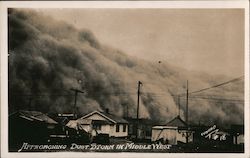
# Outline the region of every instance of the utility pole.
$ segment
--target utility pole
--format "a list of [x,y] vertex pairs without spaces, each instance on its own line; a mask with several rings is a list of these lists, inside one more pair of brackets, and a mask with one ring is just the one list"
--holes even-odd
[[126,116],[128,119],[129,115],[128,108],[128,104],[126,104],[127,112]]
[[129,114],[128,109],[128,104],[124,104],[125,108],[124,106],[124,110],[127,112],[124,112],[124,118],[128,118],[129,115],[128,112]]
[[178,114],[180,117],[180,96],[178,94],[177,98],[178,96]]
[[137,89],[138,87],[137,94],[138,98],[137,99],[137,118],[136,131],[136,140],[138,137],[138,132],[139,118],[139,110],[140,96],[140,88],[142,84],[142,82],[140,81],[138,81],[138,85]]
[[74,105],[74,110],[73,108],[74,112],[74,118],[76,119],[77,118],[76,115],[76,111],[77,97],[78,93],[85,93],[83,91],[76,89],[75,89],[71,88],[73,89],[69,89],[75,92],[75,96]]
[[186,137],[186,142],[188,145],[188,139],[189,135],[188,130],[189,125],[188,124],[188,100],[189,94],[188,85],[188,81],[187,79],[186,92],[186,122],[187,126]]

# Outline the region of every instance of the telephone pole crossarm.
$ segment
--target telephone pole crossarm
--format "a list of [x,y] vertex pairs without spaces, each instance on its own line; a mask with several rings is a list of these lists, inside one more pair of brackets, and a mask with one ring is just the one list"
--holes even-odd
[[74,110],[73,108],[74,112],[74,118],[76,119],[77,118],[76,115],[76,109],[77,101],[77,97],[78,93],[85,93],[82,91],[77,89],[71,88],[70,90],[75,92],[75,96],[74,99],[75,97],[74,102]]

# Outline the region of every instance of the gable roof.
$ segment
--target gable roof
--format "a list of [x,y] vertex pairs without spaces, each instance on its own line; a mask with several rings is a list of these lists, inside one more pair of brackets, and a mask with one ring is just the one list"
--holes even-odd
[[181,119],[179,115],[167,123],[167,126],[180,127],[186,127],[187,125],[185,121]]
[[88,119],[77,119],[77,122],[82,125],[90,125],[92,122],[92,120]]
[[67,127],[72,128],[77,130],[78,129],[78,125],[77,120],[70,120],[66,125]]
[[178,127],[166,126],[153,126],[152,129],[160,130],[167,129],[178,129]]
[[129,122],[121,117],[108,113],[100,112],[104,115],[105,115],[113,120],[117,123],[127,123]]
[[113,123],[129,123],[124,119],[122,118],[109,113],[106,113],[98,111],[94,111],[90,113],[80,118],[80,119],[84,119],[95,114],[98,114],[105,118]]
[[[84,125],[79,123],[83,120],[71,120],[65,125],[69,128],[70,128],[81,131],[85,132],[89,132],[90,131],[86,131],[88,130],[86,129],[81,125]],[[90,120],[87,120],[88,123]],[[84,122],[86,122],[85,120]]]
[[52,119],[45,114],[41,112],[35,111],[29,111],[21,110],[17,112],[18,116],[21,118],[31,121],[37,121],[44,122],[50,124],[57,124],[57,122]]

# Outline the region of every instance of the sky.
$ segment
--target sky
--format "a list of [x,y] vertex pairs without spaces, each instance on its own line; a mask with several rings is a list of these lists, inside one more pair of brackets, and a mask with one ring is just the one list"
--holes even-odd
[[91,30],[99,41],[101,43],[120,50],[129,55],[155,62],[161,61],[170,63],[177,66],[193,71],[199,71],[211,74],[220,74],[235,77],[241,76],[244,72],[244,10],[240,9],[88,9],[39,9],[38,11],[50,16],[58,20],[62,20],[73,25],[79,29],[83,28]]

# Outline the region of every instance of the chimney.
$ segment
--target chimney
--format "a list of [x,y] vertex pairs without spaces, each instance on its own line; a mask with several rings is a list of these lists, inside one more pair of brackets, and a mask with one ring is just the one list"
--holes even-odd
[[107,107],[105,110],[108,115],[109,113],[109,109]]

